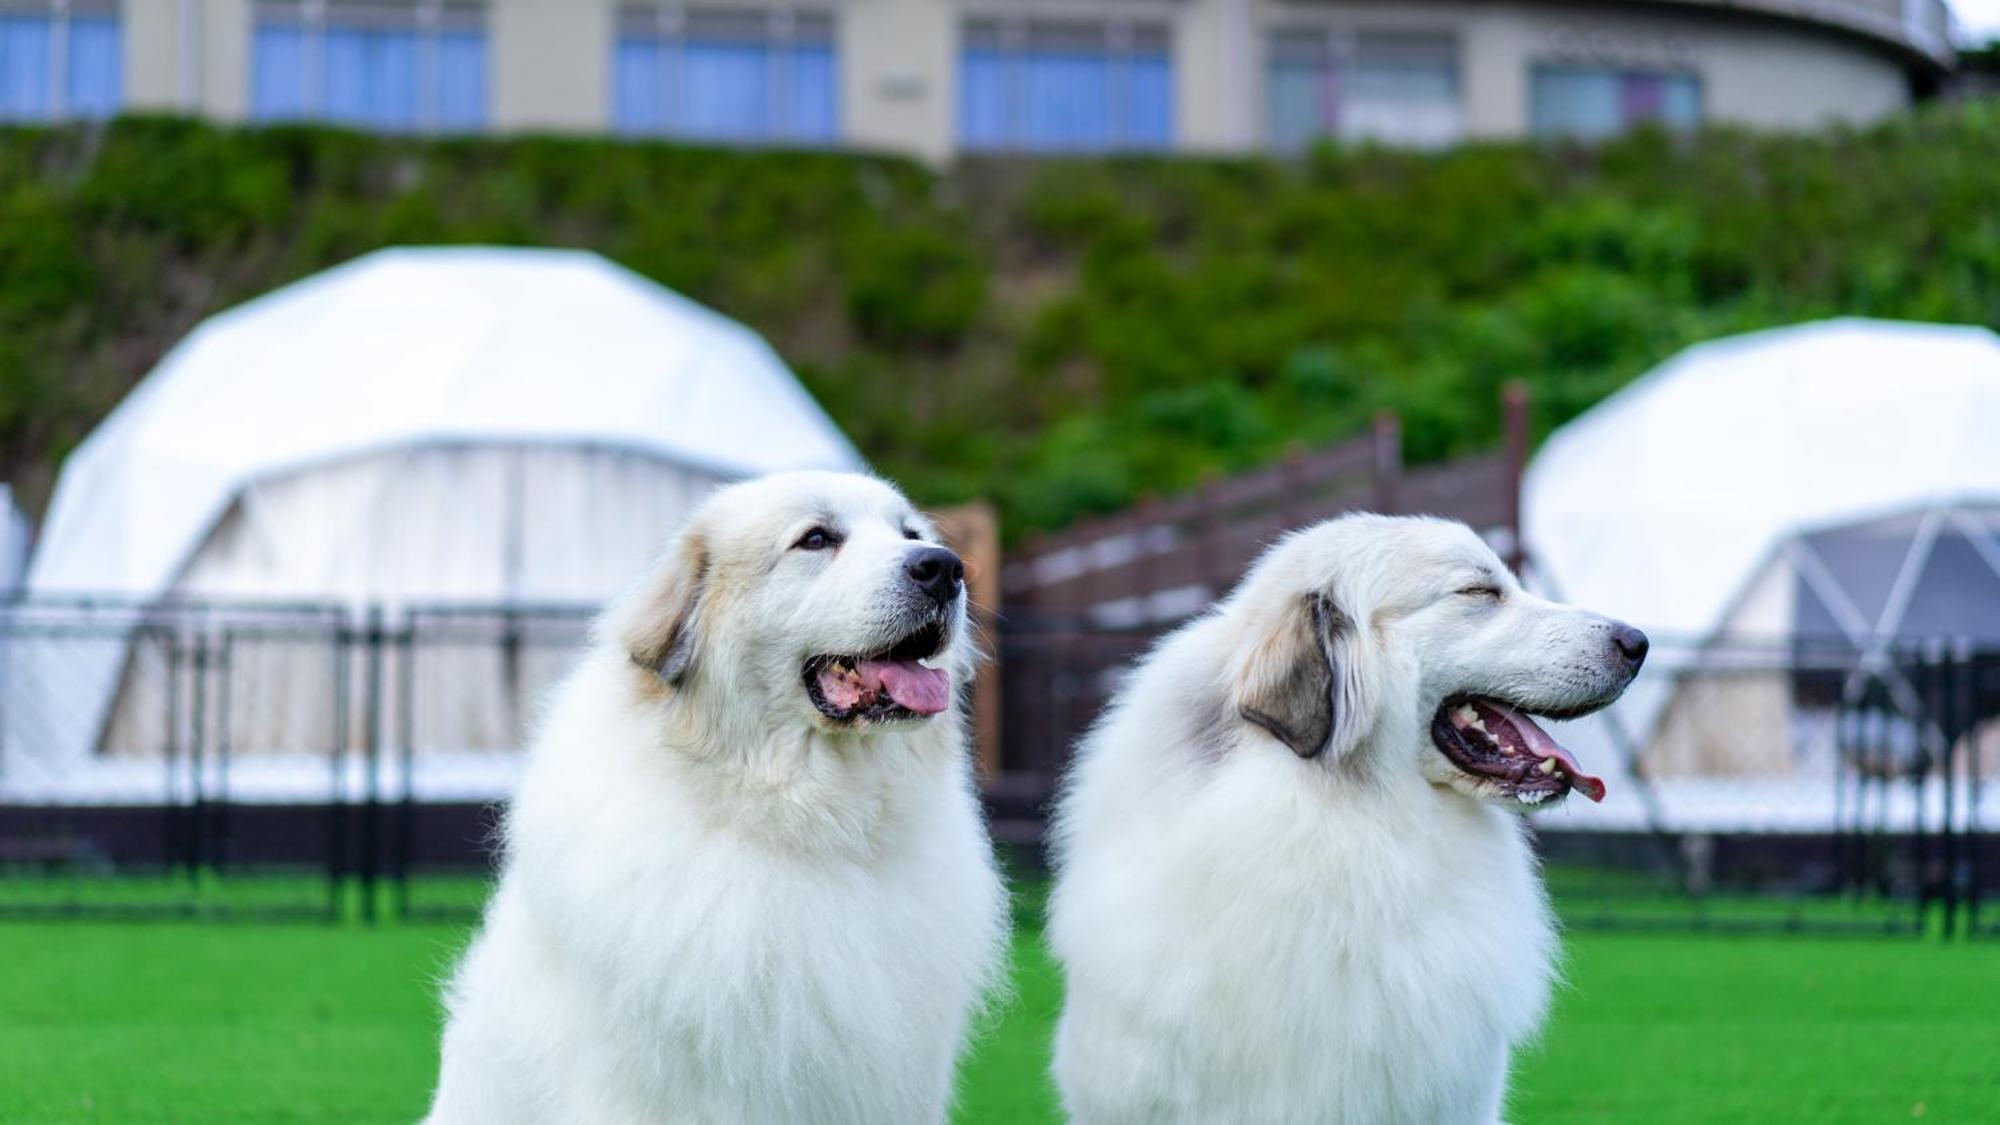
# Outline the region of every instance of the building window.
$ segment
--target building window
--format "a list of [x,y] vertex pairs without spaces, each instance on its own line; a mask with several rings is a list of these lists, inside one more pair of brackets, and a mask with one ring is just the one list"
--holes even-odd
[[473,131],[487,124],[488,66],[483,4],[435,0],[262,0],[255,11],[250,116],[259,120],[317,119],[384,131]]
[[977,18],[966,25],[960,58],[958,128],[961,143],[968,149],[1066,151],[1162,149],[1172,144],[1175,114],[1173,69],[1168,29],[1162,24]]
[[111,0],[0,0],[0,120],[39,121],[76,117],[106,118],[118,110],[122,95],[122,44],[118,3]]
[[669,135],[730,142],[832,142],[839,134],[837,59],[832,15],[822,12],[633,6],[621,11],[614,63],[614,122],[621,133]]
[[1352,33],[1316,29],[1279,31],[1272,36],[1267,74],[1267,138],[1274,148],[1296,151],[1320,136],[1350,141],[1372,140],[1419,147],[1438,147],[1458,141],[1463,132],[1463,105],[1460,91],[1457,42],[1451,36],[1415,33]]
[[1536,135],[1599,138],[1614,135],[1638,125],[1655,122],[1677,129],[1698,127],[1702,117],[1700,79],[1688,74],[1568,65],[1537,65],[1532,74],[1531,117],[1533,130]]

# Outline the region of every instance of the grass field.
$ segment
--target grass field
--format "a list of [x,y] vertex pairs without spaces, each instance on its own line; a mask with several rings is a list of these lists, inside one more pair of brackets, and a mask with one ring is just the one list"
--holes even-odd
[[[465,936],[461,926],[9,922],[0,933],[0,1123],[409,1122],[421,1113],[435,1063],[434,981]],[[1516,1122],[1764,1122],[2000,1121],[2000,943],[1575,934],[1569,938],[1569,978],[1543,1045],[1519,1061],[1512,1117]],[[1059,1002],[1058,979],[1034,935],[1022,934],[1015,947],[1015,998],[989,1021],[963,1074],[960,1122],[1052,1122],[1054,1100],[1043,1076],[1047,1040]]]

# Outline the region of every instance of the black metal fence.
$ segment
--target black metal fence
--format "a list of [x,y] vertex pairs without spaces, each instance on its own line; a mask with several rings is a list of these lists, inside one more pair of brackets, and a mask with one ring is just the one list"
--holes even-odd
[[533,706],[573,663],[591,614],[584,607],[426,607],[352,612],[329,606],[174,603],[145,606],[76,600],[19,602],[0,607],[0,916],[284,918],[469,917],[484,898],[494,855],[499,804],[518,773]]
[[[353,612],[330,606],[41,602],[0,605],[0,917],[471,918],[488,891],[500,802],[516,781],[535,707],[574,662],[590,617],[582,607],[414,607]],[[1612,790],[1603,806],[1576,800],[1534,819],[1551,889],[1572,926],[2000,936],[2000,752],[1991,727],[2000,719],[2000,653],[1961,641],[1676,644],[1658,638],[1646,673],[1619,707],[1555,731]],[[1068,752],[1160,629],[1016,614],[1002,624],[998,647],[1006,711],[998,777],[989,780],[997,833],[1031,845]]]
[[[2000,719],[2000,653],[1952,640],[1677,643],[1656,638],[1649,667],[1626,699],[1608,712],[1557,726],[1554,734],[1607,781],[1611,792],[1602,806],[1577,798],[1532,820],[1551,891],[1568,925],[1599,928],[2000,936],[2000,749],[1992,726]],[[1077,617],[1010,616],[1000,644],[1006,712],[1002,760],[1020,804],[1045,804],[1070,749],[1116,690],[1127,666],[1159,635],[1159,628],[1107,628]]]

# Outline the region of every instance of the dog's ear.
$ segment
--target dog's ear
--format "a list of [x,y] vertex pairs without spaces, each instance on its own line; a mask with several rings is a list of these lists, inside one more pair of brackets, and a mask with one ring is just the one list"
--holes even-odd
[[618,637],[635,663],[653,670],[665,682],[678,686],[690,672],[698,646],[698,622],[710,561],[706,538],[698,528],[688,529],[622,609]]
[[1287,606],[1240,658],[1234,678],[1235,701],[1240,717],[1277,737],[1303,759],[1331,751],[1337,756],[1352,748],[1366,728],[1370,704],[1359,665],[1354,622],[1322,593],[1314,592]]

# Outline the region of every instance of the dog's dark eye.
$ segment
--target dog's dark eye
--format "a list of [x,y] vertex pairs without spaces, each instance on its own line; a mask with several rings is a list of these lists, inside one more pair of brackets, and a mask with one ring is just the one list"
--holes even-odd
[[913,528],[905,527],[903,530],[903,537],[907,540],[920,540],[921,538],[919,531]]
[[1495,601],[1501,600],[1502,592],[1497,586],[1471,586],[1457,591],[1457,595]]
[[813,551],[820,551],[837,547],[841,541],[838,535],[825,527],[812,527],[794,543],[794,549]]

